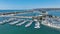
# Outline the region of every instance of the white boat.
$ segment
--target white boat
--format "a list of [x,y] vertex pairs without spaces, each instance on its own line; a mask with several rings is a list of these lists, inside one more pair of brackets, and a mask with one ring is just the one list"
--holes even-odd
[[3,22],[0,22],[0,24],[3,24]]
[[3,24],[7,22],[7,20],[4,20],[0,22],[0,24]]
[[37,21],[36,21],[34,29],[35,28],[40,28],[40,23]]
[[15,21],[8,24],[13,25],[19,22],[21,20],[19,20]]
[[25,27],[29,27],[31,25],[33,21],[30,21],[29,23],[25,25]]
[[9,22],[15,20],[15,18],[9,18],[11,19],[7,19],[0,22],[0,24],[5,24],[3,23]]
[[46,26],[48,26],[54,28],[60,29],[60,24],[57,24],[51,23],[47,21],[42,21],[41,25],[42,24]]
[[15,18],[11,18],[6,21],[9,22],[17,19]]
[[23,22],[16,24],[18,26],[22,25],[28,21],[23,21]]
[[34,19],[35,23],[35,27],[33,28],[40,28],[40,24],[38,20]]

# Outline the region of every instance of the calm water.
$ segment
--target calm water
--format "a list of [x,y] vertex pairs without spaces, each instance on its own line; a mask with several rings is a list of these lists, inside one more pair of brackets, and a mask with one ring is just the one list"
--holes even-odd
[[[25,24],[21,26],[10,25],[7,23],[3,25],[0,25],[0,34],[60,34],[60,29],[57,29],[51,28],[43,25],[42,24],[40,29],[34,29],[34,22],[30,27],[26,28],[24,26]],[[54,12],[56,11],[48,11],[49,13],[50,14],[58,16],[60,16],[60,11]],[[9,11],[9,12],[13,12],[11,11],[8,10],[7,13]],[[0,11],[1,12],[5,12],[7,11]],[[31,15],[31,14],[30,13],[30,15]]]

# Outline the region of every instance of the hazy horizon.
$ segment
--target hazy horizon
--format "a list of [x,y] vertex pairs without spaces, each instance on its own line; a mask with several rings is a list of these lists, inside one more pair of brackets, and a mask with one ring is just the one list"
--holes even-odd
[[25,9],[29,9],[42,8],[60,8],[60,0],[0,0],[0,10],[16,10]]

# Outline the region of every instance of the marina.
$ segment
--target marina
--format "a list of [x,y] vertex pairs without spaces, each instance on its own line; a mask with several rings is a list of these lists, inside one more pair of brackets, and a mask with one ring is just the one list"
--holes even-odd
[[[50,27],[57,28],[59,27],[60,28],[60,25],[59,25],[60,24],[60,21],[59,20],[60,20],[60,17],[59,16],[49,15],[49,12],[48,11],[43,11],[40,8],[39,10],[36,10],[36,9],[32,11],[32,10],[28,10],[28,11],[26,10],[24,12],[17,12],[15,11],[15,12],[11,12],[9,13],[8,11],[7,13],[2,13],[0,14],[0,17],[10,17],[10,19],[7,20],[4,20],[2,22],[0,22],[2,25],[3,23],[10,22],[9,24],[11,25],[14,25],[15,24],[15,26],[19,26],[25,24],[27,21],[31,21],[28,24],[25,25],[25,27],[28,27],[31,26],[32,23],[33,22],[35,21],[35,25],[34,28],[38,28],[39,29],[41,25],[39,24],[45,25]],[[38,13],[40,14],[35,16],[33,15],[33,16],[24,16],[22,15],[22,16],[17,16],[17,14],[28,14],[28,13],[33,13],[33,14],[37,12]],[[10,14],[14,14],[14,15],[10,15]],[[46,10],[46,9],[43,9],[43,10]],[[58,10],[57,8],[56,10]],[[41,10],[40,12],[39,10]],[[13,21],[12,23],[11,21]],[[53,7],[54,10],[55,10]],[[51,10],[51,9],[48,9]],[[28,20],[31,19],[31,20]],[[16,20],[14,21],[14,20]],[[20,22],[20,21],[22,21]],[[2,16],[3,15],[3,16]],[[46,22],[45,22],[46,21]],[[40,23],[41,22],[41,23]]]
[[[38,30],[40,33],[43,30],[43,32],[48,32],[49,31],[49,32],[52,32],[52,30],[60,29],[60,17],[59,17],[60,15],[57,16],[55,14],[60,14],[59,11],[56,11],[56,12],[53,10],[53,11],[36,11],[35,10],[30,12],[28,11],[29,13],[24,12],[21,14],[19,10],[19,14],[17,15],[17,13],[15,13],[16,11],[14,12],[15,14],[14,15],[10,15],[9,14],[5,16],[5,15],[2,14],[1,15],[3,15],[3,16],[0,16],[0,19],[1,21],[0,21],[0,27],[1,27],[1,29],[5,29],[11,31],[11,29],[17,32],[17,31],[29,31],[29,32],[32,31],[32,32]],[[31,14],[31,15],[28,14]],[[13,14],[13,13],[11,12]],[[26,16],[26,15],[28,15]],[[31,16],[31,15],[33,15]],[[3,17],[1,18],[1,17]],[[6,24],[4,25],[4,24]],[[2,27],[4,27],[2,28]],[[2,12],[3,13],[3,12]],[[50,12],[51,12],[51,13]],[[53,12],[53,13],[52,13]],[[55,13],[54,12],[55,12]],[[53,13],[54,13],[54,14]],[[3,18],[3,19],[2,18]],[[54,32],[55,32],[55,31]]]
[[0,34],[60,34],[60,0],[0,0]]

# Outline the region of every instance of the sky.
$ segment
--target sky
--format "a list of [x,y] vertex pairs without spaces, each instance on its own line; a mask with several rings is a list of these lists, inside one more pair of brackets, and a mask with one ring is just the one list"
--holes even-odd
[[0,0],[0,9],[28,9],[41,8],[60,8],[60,0]]

